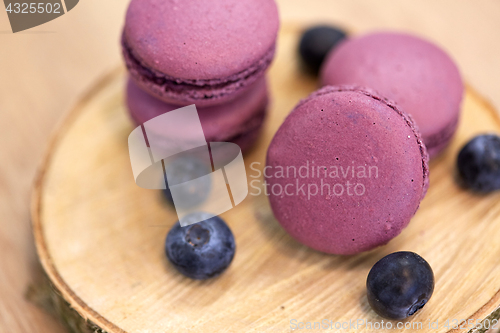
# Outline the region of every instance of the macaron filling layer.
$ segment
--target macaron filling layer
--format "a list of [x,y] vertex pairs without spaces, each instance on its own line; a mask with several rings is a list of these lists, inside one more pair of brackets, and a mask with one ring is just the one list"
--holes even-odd
[[[266,117],[267,113],[267,107],[265,106],[257,112],[257,113],[254,117],[243,124],[238,128],[233,129],[229,132],[221,132],[217,135],[213,135],[207,138],[207,142],[232,142],[238,144],[243,151],[245,151],[257,137],[257,136],[260,131]],[[130,116],[137,126],[143,123],[132,113],[130,113]]]
[[215,100],[229,97],[233,98],[244,92],[246,88],[258,79],[262,77],[272,61],[275,53],[275,44],[265,53],[263,57],[244,70],[238,73],[224,78],[202,79],[179,79],[160,72],[150,67],[137,56],[127,42],[125,34],[122,34],[122,49],[126,65],[132,77],[137,84],[158,97],[170,103],[181,104]]
[[242,151],[244,153],[248,152],[252,147],[259,137],[261,130],[267,114],[267,110],[265,107],[256,117],[251,120],[244,131],[225,139],[219,139],[218,142],[232,142],[238,145]]
[[[215,106],[201,107],[197,108],[198,114],[205,137],[208,142],[233,142],[239,145],[243,151],[250,147],[256,139],[267,113],[267,107],[269,102],[267,84],[264,76],[256,82],[243,94],[239,97],[227,103]],[[126,90],[126,102],[128,111],[130,116],[136,125],[143,124],[156,117],[177,109],[181,106],[174,105],[164,102],[150,95],[140,88],[133,80],[129,79]],[[156,136],[161,142],[166,134],[161,127],[156,129],[150,128],[150,136],[157,132]],[[184,132],[189,132],[189,128],[185,128]]]

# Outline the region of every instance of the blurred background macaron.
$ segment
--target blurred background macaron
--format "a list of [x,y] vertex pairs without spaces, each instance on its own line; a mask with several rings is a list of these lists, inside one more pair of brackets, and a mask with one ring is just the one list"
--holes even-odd
[[253,83],[263,76],[274,56],[279,25],[278,9],[274,0],[234,0],[210,1],[199,0],[185,1],[132,0],[127,11],[122,37],[122,50],[129,73],[136,84],[144,90],[170,104],[182,105],[195,104],[199,106],[208,106],[223,103],[232,99],[243,93]]
[[[243,152],[247,152],[255,142],[261,130],[266,115],[269,100],[267,86],[265,77],[261,77],[249,87],[249,89],[243,94],[229,102],[215,106],[201,107],[197,107],[198,113],[203,131],[207,142],[233,142],[240,146]],[[167,103],[153,97],[142,90],[137,85],[133,80],[129,79],[127,84],[126,93],[126,102],[130,116],[134,122],[138,125],[142,124],[162,114],[180,108],[180,106]],[[158,138],[165,134],[159,129]],[[189,132],[189,128],[183,128],[182,131]]]
[[410,117],[396,106],[369,89],[352,86],[327,86],[314,93],[298,104],[285,120],[272,140],[267,155],[266,170],[267,191],[272,209],[276,218],[288,233],[300,242],[316,250],[333,254],[350,255],[370,250],[386,243],[400,233],[414,215],[427,191],[429,180],[428,155],[419,133]]
[[379,32],[350,39],[343,42],[331,51],[321,69],[321,80],[323,85],[356,84],[372,88],[383,96],[395,101],[401,109],[411,115],[419,127],[422,137],[431,157],[436,156],[445,148],[451,140],[458,125],[461,105],[464,89],[463,82],[457,67],[451,58],[439,47],[423,39],[405,33]]

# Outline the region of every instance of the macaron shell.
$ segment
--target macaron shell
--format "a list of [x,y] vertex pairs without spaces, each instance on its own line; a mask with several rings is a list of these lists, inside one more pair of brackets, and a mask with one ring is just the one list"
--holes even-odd
[[464,87],[458,68],[450,57],[443,51],[433,44],[417,37],[400,33],[374,33],[345,41],[330,53],[323,67],[321,76],[323,85],[354,84],[370,87],[386,97],[396,102],[402,110],[410,114],[419,126],[424,142],[432,153],[436,155],[440,150],[430,149],[437,146],[444,147],[451,138],[458,122]]
[[189,1],[173,0],[132,0],[127,11],[124,32],[125,39],[136,55],[143,63],[152,69],[179,80],[199,80],[226,79],[243,72],[268,54],[274,47],[279,25],[278,11],[274,0],[224,0],[216,1],[194,0]]
[[[268,95],[267,84],[264,77],[255,82],[246,93],[231,102],[211,107],[197,107],[199,117],[206,138],[208,142],[239,142],[243,144],[242,150],[247,150],[256,139],[255,133],[258,133],[264,121],[267,111],[268,101]],[[151,96],[138,87],[131,79],[127,82],[126,101],[129,112],[132,118],[136,124],[141,124],[164,113],[180,108],[180,106],[168,104],[157,99]]]
[[[301,243],[323,252],[347,255],[369,250],[386,243],[401,232],[415,213],[428,188],[428,156],[419,134],[410,117],[399,110],[391,103],[379,97],[370,90],[352,87],[325,87],[300,103],[289,115],[272,140],[267,157],[268,189],[270,203],[276,218],[287,231]],[[290,177],[277,177],[272,174],[281,167],[295,167],[296,170],[309,164],[309,177],[294,176],[290,170]],[[344,192],[341,196],[320,188],[325,182],[331,187],[338,183],[344,185]],[[355,194],[353,184],[351,188],[352,196],[347,193],[346,181],[355,184],[362,183],[366,192],[362,195]],[[317,195],[307,197],[308,187],[314,183],[318,189]],[[288,194],[278,193],[280,188],[284,189],[288,185]],[[338,177],[334,177],[334,167],[338,167]],[[304,194],[298,190],[303,183]],[[373,173],[368,178],[370,166]],[[356,193],[361,193],[361,186]]]
[[124,59],[130,75],[137,85],[154,97],[162,100],[167,103],[182,106],[192,104],[205,107],[226,103],[246,93],[246,92],[253,83],[263,77],[273,58],[275,50],[274,46],[259,60],[243,71],[226,78],[205,80],[194,80],[180,79],[166,75],[145,65],[135,54],[124,38],[122,38],[122,48]]

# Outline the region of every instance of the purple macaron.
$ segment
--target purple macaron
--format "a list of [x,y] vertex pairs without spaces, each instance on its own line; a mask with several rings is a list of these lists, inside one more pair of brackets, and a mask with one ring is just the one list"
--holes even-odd
[[398,109],[395,104],[379,96],[370,89],[352,86],[326,86],[299,103],[286,119],[275,135],[268,150],[266,167],[264,171],[271,206],[276,218],[288,233],[300,242],[316,250],[333,254],[350,255],[369,250],[386,243],[400,233],[414,215],[427,191],[429,178],[428,155],[417,128],[410,116]]
[[369,34],[346,41],[333,50],[329,55],[322,68],[321,75],[323,85],[354,84],[369,87],[386,97],[396,102],[401,109],[411,115],[420,128],[423,140],[431,156],[435,156],[447,146],[456,130],[459,121],[460,109],[464,88],[458,68],[453,61],[445,52],[435,45],[422,39],[409,34],[382,32]]
[[[217,106],[197,107],[197,109],[203,131],[207,142],[232,142],[238,144],[244,153],[248,151],[256,141],[261,129],[267,112],[268,100],[268,92],[265,77],[262,77],[255,82],[241,95],[231,101]],[[166,103],[153,97],[145,92],[136,85],[134,81],[129,80],[127,84],[126,95],[126,102],[130,116],[137,125],[142,124],[149,120],[167,112],[180,108],[181,106]],[[162,132],[157,135],[162,137]],[[189,128],[184,130],[189,132]]]
[[263,76],[274,56],[279,22],[277,7],[274,0],[229,0],[213,1],[195,0],[189,1],[167,0],[132,0],[127,11],[125,25],[122,36],[122,49],[126,64],[132,78],[138,86],[149,93],[171,104],[182,105],[195,104],[199,106],[208,106],[226,102],[243,93],[253,83]]

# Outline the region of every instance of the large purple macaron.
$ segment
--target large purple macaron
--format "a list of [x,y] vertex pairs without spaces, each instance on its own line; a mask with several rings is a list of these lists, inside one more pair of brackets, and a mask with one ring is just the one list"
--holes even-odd
[[268,194],[275,217],[288,233],[300,242],[314,249],[333,254],[350,255],[369,250],[386,243],[402,231],[416,212],[428,188],[428,155],[417,128],[410,116],[398,109],[395,104],[379,96],[369,89],[350,86],[328,86],[314,93],[297,105],[278,130],[269,147],[265,172]]
[[[264,76],[250,86],[246,92],[238,97],[226,103],[215,106],[203,107],[198,107],[197,109],[203,131],[207,142],[232,142],[238,144],[244,153],[248,151],[255,142],[262,127],[267,112],[268,100],[267,84]],[[180,108],[181,106],[169,104],[155,98],[145,92],[141,89],[130,79],[127,84],[126,95],[126,102],[130,116],[137,125],[142,124],[149,120],[167,112]],[[158,133],[159,137],[163,133]]]
[[395,101],[403,110],[411,115],[419,126],[423,139],[431,157],[436,155],[444,149],[452,138],[458,124],[461,104],[464,88],[458,68],[450,57],[442,50],[432,43],[408,34],[383,32],[371,34],[348,40],[330,53],[322,69],[322,85],[355,84],[369,87],[390,99]]
[[122,39],[122,48],[126,64],[133,80],[147,92],[169,103],[178,105],[195,104],[199,106],[215,105],[229,100],[244,92],[250,85],[263,75],[273,59],[279,23],[278,11],[274,0],[223,0],[217,1],[195,0],[188,1],[166,0],[132,0],[128,8]]

